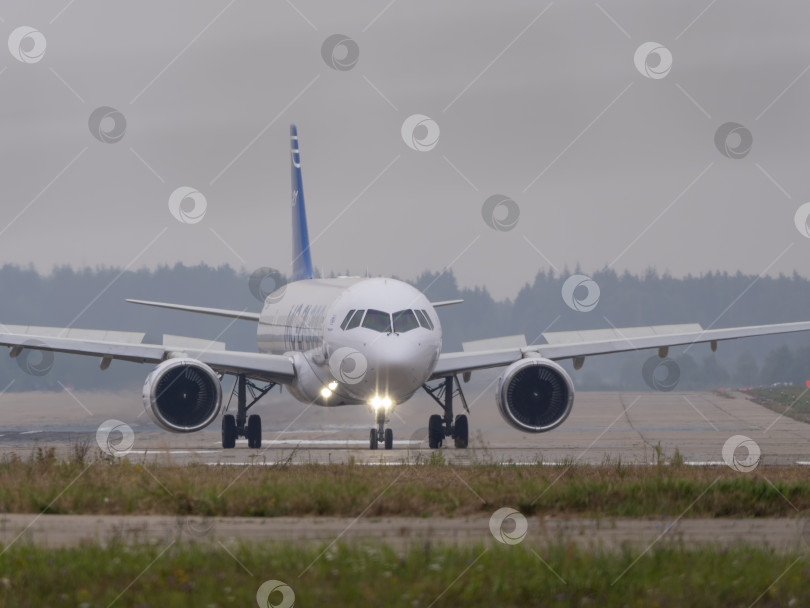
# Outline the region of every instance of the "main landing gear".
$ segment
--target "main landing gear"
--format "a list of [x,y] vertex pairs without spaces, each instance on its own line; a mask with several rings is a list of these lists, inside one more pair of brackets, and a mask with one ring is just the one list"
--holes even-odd
[[385,426],[387,414],[384,407],[380,407],[376,413],[376,419],[377,427],[370,429],[370,439],[369,446],[372,451],[378,449],[379,443],[383,443],[384,449],[391,450],[393,446],[393,432],[391,428],[386,429]]
[[[222,418],[222,448],[227,449],[234,448],[237,437],[244,437],[248,439],[248,448],[257,449],[261,447],[262,437],[261,419],[259,415],[253,415],[247,416],[247,411],[277,384],[269,381],[264,387],[249,380],[243,374],[239,374],[235,383],[226,408],[228,410],[235,393],[237,397],[237,415],[225,414]],[[247,394],[249,390],[251,401],[247,404]]]
[[423,388],[439,405],[443,409],[444,415],[435,414],[430,416],[428,427],[428,441],[430,449],[436,449],[441,447],[446,437],[453,437],[455,448],[468,448],[468,419],[466,415],[459,415],[453,418],[453,397],[458,396],[465,411],[470,412],[460,384],[456,376],[448,376],[440,380],[438,384],[431,386],[426,383]]

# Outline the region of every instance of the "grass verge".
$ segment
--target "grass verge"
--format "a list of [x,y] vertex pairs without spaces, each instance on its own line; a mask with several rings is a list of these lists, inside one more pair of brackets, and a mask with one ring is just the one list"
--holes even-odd
[[56,460],[48,450],[38,449],[27,461],[12,457],[0,462],[0,511],[19,513],[100,514],[154,514],[216,516],[358,516],[446,516],[489,515],[496,509],[508,505],[528,515],[535,514],[620,517],[662,516],[686,512],[686,517],[737,517],[790,516],[810,510],[810,479],[802,468],[782,467],[761,468],[751,473],[740,473],[724,467],[602,465],[598,466],[525,466],[489,465],[453,466],[439,463],[390,467],[357,466],[352,464],[236,467],[191,465],[172,466],[78,457],[65,461]]
[[[386,606],[391,608],[421,606],[577,606],[656,606],[660,608],[688,606],[805,606],[810,604],[806,559],[800,554],[779,554],[743,545],[727,550],[708,548],[690,550],[662,543],[640,557],[637,549],[612,553],[583,551],[569,544],[535,548],[526,543],[509,547],[422,547],[399,553],[385,546],[336,545],[328,548],[287,545],[244,544],[221,548],[193,545],[84,547],[58,550],[21,545],[12,546],[0,556],[0,604],[11,608],[36,606],[127,607],[145,608],[255,606],[258,588],[267,580],[279,580],[293,589],[296,606]],[[278,605],[282,595],[271,595],[269,605]]]
[[785,387],[754,388],[745,392],[757,403],[801,422],[810,423],[810,391],[807,387],[797,386]]

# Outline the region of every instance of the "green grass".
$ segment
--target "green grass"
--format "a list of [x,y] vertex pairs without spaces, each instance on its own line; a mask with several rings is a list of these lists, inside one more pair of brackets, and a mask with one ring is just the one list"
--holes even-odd
[[103,514],[156,514],[214,516],[333,516],[354,517],[370,506],[364,516],[488,516],[497,508],[510,505],[528,515],[534,514],[622,517],[656,516],[686,513],[686,517],[741,517],[790,516],[810,510],[810,479],[802,468],[762,467],[747,475],[726,467],[656,466],[537,466],[424,464],[395,467],[371,467],[352,464],[236,467],[188,465],[172,466],[105,460],[87,460],[86,455],[59,462],[49,450],[38,450],[28,459],[8,458],[0,463],[0,511],[19,513]]
[[200,545],[129,546],[89,546],[72,549],[50,549],[16,544],[0,555],[0,605],[10,608],[53,606],[144,608],[256,606],[256,592],[264,580],[280,580],[294,589],[296,606],[385,606],[389,608],[423,606],[503,607],[518,606],[679,607],[683,606],[748,607],[762,594],[756,606],[809,606],[808,563],[800,554],[782,554],[742,545],[724,551],[712,548],[689,549],[662,542],[639,559],[640,549],[627,549],[611,553],[581,550],[572,545],[532,546],[527,542],[516,546],[417,547],[401,554],[385,546],[338,544],[329,548],[282,544],[238,544],[223,548]]
[[802,386],[755,388],[746,392],[756,402],[777,412],[782,413],[791,418],[804,422],[810,423],[810,389]]

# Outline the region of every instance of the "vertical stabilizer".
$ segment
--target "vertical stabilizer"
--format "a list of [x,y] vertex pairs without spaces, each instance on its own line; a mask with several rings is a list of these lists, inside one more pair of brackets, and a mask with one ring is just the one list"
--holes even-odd
[[293,266],[291,280],[295,281],[313,278],[313,274],[308,233],[303,190],[300,156],[297,129],[295,125],[290,125],[291,163],[292,211],[293,246]]

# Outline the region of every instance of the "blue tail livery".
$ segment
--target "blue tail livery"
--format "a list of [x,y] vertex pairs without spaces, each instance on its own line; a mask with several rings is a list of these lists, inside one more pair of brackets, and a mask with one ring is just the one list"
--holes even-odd
[[290,128],[291,162],[292,211],[293,245],[293,267],[291,280],[295,281],[313,278],[313,274],[304,198],[298,137],[296,125],[292,124]]

